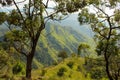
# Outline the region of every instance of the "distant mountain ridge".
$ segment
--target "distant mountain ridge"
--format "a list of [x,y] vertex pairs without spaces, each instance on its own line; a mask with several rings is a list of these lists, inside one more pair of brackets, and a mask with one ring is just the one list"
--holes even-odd
[[75,30],[77,30],[77,31],[87,35],[88,36],[93,37],[94,35],[94,33],[91,28],[90,25],[86,24],[81,25],[78,20],[78,12],[72,14],[70,14],[68,18],[65,19],[58,22],[57,21],[52,23],[56,23],[62,26],[68,27],[72,28],[71,27]]
[[[44,64],[49,63],[47,64],[52,64],[53,61],[57,61],[57,54],[61,51],[65,51],[69,54],[68,55],[72,53],[77,53],[77,49],[80,43],[83,42],[90,44],[88,45],[93,45],[94,41],[91,37],[85,34],[81,33],[70,27],[64,27],[61,25],[52,23],[48,22],[50,23],[47,23],[45,30],[44,30],[38,43],[37,52],[39,54],[35,54],[38,56],[35,56],[38,61],[43,63]],[[44,57],[41,57],[42,56]],[[47,59],[48,58],[50,59]]]
[[[57,61],[57,54],[61,51],[65,51],[69,54],[68,55],[72,53],[77,53],[77,49],[79,45],[81,42],[85,42],[89,44],[89,45],[93,45],[94,41],[93,41],[92,37],[87,35],[82,32],[79,31],[79,32],[73,28],[68,26],[64,26],[56,23],[50,22],[48,22],[46,26],[45,30],[43,30],[39,40],[38,43],[36,51],[37,55],[36,53],[35,56],[33,63],[34,61],[34,64],[38,65],[42,64],[41,63],[45,65],[49,65],[53,63],[55,61]],[[3,36],[5,32],[6,30],[7,32],[5,25],[2,25],[0,28],[1,35],[0,33],[0,35]],[[2,37],[1,37],[2,39],[4,38]],[[39,63],[40,61],[40,64]]]

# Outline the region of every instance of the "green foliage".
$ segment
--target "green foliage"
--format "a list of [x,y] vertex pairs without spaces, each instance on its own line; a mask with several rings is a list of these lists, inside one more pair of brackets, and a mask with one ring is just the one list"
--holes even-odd
[[[91,76],[89,76],[85,73],[86,71],[85,70],[85,66],[83,65],[84,63],[84,58],[76,57],[70,57],[68,58],[67,58],[63,61],[65,62],[62,62],[55,66],[51,66],[46,68],[45,67],[46,73],[42,79],[45,80],[70,80],[68,79],[73,80],[93,80],[89,77]],[[71,68],[69,68],[67,64],[70,62],[73,62],[74,64],[75,65]],[[79,66],[81,70],[78,71],[77,68],[78,70],[78,66]],[[33,77],[34,75],[36,80],[37,78],[37,76],[33,74]],[[39,70],[35,70],[36,72]],[[60,76],[57,75],[60,74]],[[64,70],[65,67],[65,72]],[[64,69],[61,69],[62,68]]]
[[6,51],[2,49],[0,49],[0,67],[1,71],[3,67],[4,68],[6,66],[7,66],[9,58],[9,57]]
[[[9,33],[10,35],[11,36],[5,35],[8,37],[8,41],[11,41],[13,44],[14,45],[15,43],[20,46],[15,46],[13,47],[18,48],[18,52],[22,53],[23,54],[28,58],[29,56],[33,59],[35,52],[35,51],[38,41],[39,38],[43,29],[45,28],[45,22],[43,14],[45,12],[47,14],[48,3],[44,4],[45,3],[41,1],[43,0],[36,0],[32,1],[30,0],[28,4],[25,5],[23,12],[21,12],[21,11],[14,1],[14,5],[16,6],[17,10],[11,10],[13,11],[9,14],[8,15],[7,22],[9,25],[9,27],[12,32],[13,33]],[[57,3],[56,10],[52,10],[56,12],[55,13],[50,15],[47,15],[47,18],[51,18],[54,19],[59,12],[69,13],[77,11],[82,8],[86,6],[88,4],[86,0],[55,0],[55,1],[59,3]],[[67,54],[64,52],[61,53],[65,53],[59,56],[63,58],[63,59],[67,57]],[[8,4],[8,1],[6,0],[4,1],[6,2],[1,1],[0,3],[4,3],[4,5]],[[92,1],[90,1],[90,4],[96,3],[97,5],[99,1],[95,0],[95,3]],[[75,36],[71,36],[73,35],[69,36],[70,39],[75,40],[74,37]],[[27,36],[20,36],[23,34],[27,34]],[[48,49],[45,47],[44,49],[48,52]],[[63,42],[59,40],[59,42],[63,44]],[[9,4],[10,4],[11,0],[9,0]],[[32,64],[28,64],[26,65],[30,65]],[[18,68],[18,72],[20,71]],[[51,50],[55,51],[54,49]],[[89,15],[88,19],[90,17]],[[27,76],[30,77],[32,76]],[[90,21],[92,21],[91,19]],[[32,63],[31,61],[30,63]],[[26,74],[28,74],[27,72]],[[35,9],[32,9],[33,8]],[[93,16],[94,18],[94,15]],[[55,35],[54,36],[55,38]]]
[[92,71],[91,74],[91,78],[99,80],[100,80],[106,75],[103,73],[103,69],[98,67],[96,68],[94,68],[90,71]]
[[[74,29],[67,27],[63,27],[60,25],[59,24],[47,23],[47,25],[45,29],[42,33],[42,35],[40,39],[39,40],[38,45],[36,50],[37,54],[36,53],[35,57],[38,62],[40,62],[45,65],[50,65],[54,63],[55,62],[57,62],[58,58],[58,54],[62,49],[62,51],[66,51],[66,52],[68,56],[72,53],[74,52],[75,57],[77,52],[77,51],[76,47],[79,46],[80,41],[81,42],[83,42],[90,45],[90,46],[94,46],[96,44],[93,44],[94,42],[92,38],[88,36],[84,35],[84,34],[74,30]],[[91,53],[94,55],[96,55],[93,52]],[[96,47],[92,47],[91,49],[95,48]],[[90,39],[89,40],[89,41],[86,40]]]
[[23,65],[21,63],[17,63],[13,66],[12,70],[13,74],[17,74],[23,71]]
[[1,0],[0,0],[0,4],[3,6],[10,5],[12,4],[12,0],[3,0],[5,1]]
[[63,73],[67,71],[68,70],[64,67],[61,67],[57,73],[58,76],[61,77],[65,74]]
[[91,47],[89,45],[85,43],[81,43],[78,48],[78,55],[81,55],[82,51],[83,52],[87,54],[86,52],[90,51],[88,49]]
[[79,64],[77,67],[77,71],[81,71],[81,66]]
[[17,30],[13,29],[13,30],[8,32],[5,34],[5,38],[6,40],[11,42],[14,41],[20,41],[21,42],[25,40],[27,36],[24,31]]
[[71,57],[76,57],[77,56],[76,53],[71,53]]
[[[119,13],[120,11],[115,8],[119,6],[116,4],[119,4],[119,0],[109,0],[106,2],[101,0],[97,1],[99,0],[89,0],[89,2],[92,6],[93,5],[94,12],[92,12],[89,10],[89,6],[87,9],[87,7],[83,9],[82,10],[79,15],[79,18],[78,19],[81,25],[82,24],[87,23],[91,25],[92,30],[95,32],[96,42],[98,42],[98,44],[96,48],[96,53],[97,51],[98,55],[103,55],[105,59],[106,65],[105,64],[106,68],[106,72],[108,76],[109,79],[112,80],[113,80],[120,77],[120,76],[116,76],[116,78],[114,77],[119,69],[120,68],[116,67],[117,70],[114,69],[114,71],[111,67],[112,62],[115,58],[115,56],[119,57],[119,44],[118,46],[119,38],[118,39],[119,31],[119,24],[120,18],[119,20],[120,16]],[[107,12],[101,7],[103,6],[110,9],[108,10],[111,11],[113,10],[111,8],[115,9],[114,13],[111,15],[113,16],[109,15],[109,12]],[[94,73],[97,74],[97,73],[98,72]],[[116,64],[118,64],[117,62]]]
[[[96,49],[96,50],[98,54],[99,55],[103,54],[105,48],[107,44],[109,44],[109,48],[108,46],[107,51],[108,56],[112,54],[112,55],[118,55],[119,53],[119,47],[115,44],[117,44],[117,41],[115,39],[111,39],[109,42],[109,43],[106,41],[99,41],[99,43]],[[113,54],[113,53],[114,53],[115,54]]]
[[92,4],[99,5],[101,0],[88,0],[89,4]]
[[58,6],[56,6],[56,9],[61,11],[62,13],[66,13],[66,10],[69,14],[70,13],[77,11],[82,8],[86,6],[88,4],[87,0],[68,0],[70,1],[66,0],[62,0],[58,1],[60,0],[56,0],[54,1],[58,2]]
[[5,23],[5,21],[7,17],[6,13],[4,12],[0,12],[0,26],[4,21]]
[[61,51],[58,55],[59,58],[60,56],[63,60],[68,57],[68,55],[65,51]]
[[118,22],[120,21],[120,13],[119,15],[120,11],[120,10],[115,10],[115,13],[114,11],[115,15],[114,19],[117,23]]
[[67,66],[72,69],[74,64],[75,63],[71,61],[67,63]]
[[43,68],[41,75],[42,76],[44,76],[46,72],[45,68],[44,70]]
[[89,23],[87,24],[97,23],[98,21],[98,19],[97,19],[95,14],[94,13],[90,13],[87,8],[86,8],[82,9],[83,10],[79,13],[78,17],[79,15],[78,20],[80,23],[80,24]]
[[95,58],[97,59],[88,58],[87,60],[87,64],[85,66],[87,72],[90,73],[91,78],[97,80],[101,80],[102,78],[106,78],[106,74],[104,64],[105,66],[105,63],[103,59],[104,58]]
[[7,20],[8,24],[12,25],[19,26],[21,25],[21,21],[20,23],[21,18],[19,14],[16,10],[12,10],[12,11],[8,16]]
[[112,1],[114,0],[109,0],[110,4],[111,7],[115,7],[118,1],[119,3],[120,1],[120,0],[116,0]]

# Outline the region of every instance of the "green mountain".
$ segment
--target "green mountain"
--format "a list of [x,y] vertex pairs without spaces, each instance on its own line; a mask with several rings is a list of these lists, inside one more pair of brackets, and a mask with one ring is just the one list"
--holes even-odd
[[[33,67],[35,70],[35,74],[33,71],[33,76],[38,76],[37,71],[40,72],[42,71],[38,69],[44,68],[43,67],[43,65],[46,66],[48,66],[52,64],[59,63],[58,57],[57,56],[60,51],[64,51],[67,52],[68,56],[71,57],[69,56],[73,53],[76,53],[77,55],[77,49],[81,42],[82,43],[88,43],[86,44],[90,45],[91,49],[90,55],[95,55],[94,53],[95,43],[92,37],[88,36],[85,34],[81,32],[79,32],[75,30],[71,27],[64,26],[64,27],[58,24],[56,24],[49,22],[48,24],[47,22],[46,28],[43,30],[39,40],[38,43],[35,56],[33,60]],[[49,79],[46,79],[46,76],[45,79],[46,80],[53,80],[54,76],[55,76],[55,80],[65,80],[63,78],[70,79],[70,77],[72,77],[71,80],[78,80],[79,77],[82,80],[89,80],[89,76],[85,77],[85,73],[84,75],[85,70],[83,68],[85,66],[81,66],[84,64],[84,58],[80,58],[80,60],[73,58],[68,58],[64,63],[61,62],[58,66],[54,67],[47,68],[47,70],[48,72],[44,75],[49,77]],[[10,62],[9,60],[10,67],[9,71],[10,72],[6,71],[9,66],[6,69],[6,67],[2,70],[1,71],[0,76],[2,75],[4,78],[3,72],[7,72],[8,77],[11,76],[12,76],[12,69],[15,65],[16,64],[20,63],[23,67],[25,67],[24,63],[25,61],[25,57],[21,56],[17,54],[12,54]],[[2,42],[3,41],[5,32],[9,30],[7,29],[6,29],[5,25],[1,25],[3,26],[0,26],[0,42]],[[65,76],[58,79],[59,77],[60,76],[56,76],[57,74],[60,75],[61,75],[61,71],[60,73],[57,73],[60,68],[61,68],[64,67],[68,70],[65,72]],[[71,65],[71,59],[74,64],[74,66],[71,70],[69,67],[68,62]],[[24,68],[21,74],[20,72],[20,76],[25,74],[25,72]],[[80,70],[82,69],[82,71],[76,71],[77,70],[80,65]],[[53,72],[49,70],[52,68]],[[69,75],[72,73],[73,73],[73,75]],[[76,75],[79,74],[80,76]],[[6,56],[8,56],[7,53]],[[4,73],[5,75],[7,74],[5,73]],[[17,79],[15,80],[20,80],[18,79]],[[18,60],[21,59],[23,60]],[[40,74],[42,74],[41,72]]]
[[[40,66],[41,64],[39,63],[41,63],[47,66],[51,64],[53,64],[53,62],[57,62],[58,60],[57,54],[61,51],[66,51],[68,54],[69,55],[72,53],[77,53],[77,49],[80,43],[83,42],[84,42],[90,45],[92,50],[95,48],[95,44],[93,38],[81,32],[79,32],[71,27],[65,26],[64,27],[59,24],[56,24],[52,22],[48,22],[46,26],[45,30],[42,31],[42,35],[40,37],[37,47],[35,57],[33,63],[34,67],[36,68]],[[0,36],[1,36],[0,40],[1,42],[4,38],[3,36],[8,29],[6,29],[8,28],[4,26],[6,25],[1,25],[0,28]],[[85,33],[87,33],[86,31]]]
[[[86,58],[77,56],[77,55],[74,54],[72,55],[67,58],[66,58],[63,60],[62,61],[50,66],[37,69],[33,69],[32,72],[32,80],[108,80],[108,79],[104,70],[104,63],[103,58],[99,58],[101,57],[95,59],[91,58]],[[12,79],[17,80],[21,80],[21,78],[25,75],[14,75],[12,78]]]
[[42,63],[45,64],[47,63],[48,65],[52,64],[52,63],[57,61],[58,57],[57,59],[57,54],[61,51],[66,51],[68,54],[69,55],[72,53],[77,53],[77,49],[80,43],[83,42],[84,42],[91,46],[92,48],[92,50],[95,46],[94,40],[90,37],[73,29],[72,27],[64,27],[58,24],[51,23],[49,22],[46,26],[45,30],[43,31],[38,43],[37,50],[35,57],[37,61]]
[[90,77],[89,73],[86,72],[85,67],[85,59],[83,58],[78,57],[74,56],[75,57],[70,57],[65,59],[65,60],[61,62],[57,65],[50,66],[46,68],[43,69],[33,70],[32,74],[33,76],[32,78],[36,80],[38,79],[43,80],[92,80]]

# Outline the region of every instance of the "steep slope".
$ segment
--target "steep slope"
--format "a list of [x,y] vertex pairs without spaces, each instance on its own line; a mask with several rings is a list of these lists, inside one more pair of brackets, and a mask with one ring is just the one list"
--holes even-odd
[[38,43],[37,50],[37,55],[36,53],[35,57],[38,61],[43,63],[44,64],[51,64],[55,61],[57,61],[57,54],[61,51],[65,51],[69,54],[68,55],[72,53],[77,53],[77,49],[79,45],[81,42],[85,42],[87,43],[93,48],[95,43],[94,42],[92,38],[84,34],[77,31],[72,28],[68,27],[62,27],[62,26],[58,24],[48,23],[46,26],[45,30],[43,31],[39,41]]
[[33,74],[33,79],[36,78],[34,79],[49,80],[92,80],[90,77],[89,73],[86,73],[85,66],[84,68],[85,64],[84,66],[85,62],[85,59],[83,58],[78,57],[74,56],[76,57],[70,57],[61,62],[57,65],[56,66],[52,66],[45,68],[41,70],[42,69],[38,70],[34,70],[32,74]]
[[[43,30],[42,35],[40,37],[36,51],[37,54],[35,54],[34,64],[36,64],[36,66],[34,65],[35,68],[39,67],[39,65],[42,65],[38,63],[40,62],[45,65],[47,66],[57,61],[57,54],[61,51],[65,51],[69,54],[68,55],[72,53],[77,53],[77,49],[79,45],[81,42],[85,42],[89,44],[92,48],[94,48],[94,44],[95,44],[93,40],[90,36],[88,36],[85,34],[77,31],[71,27],[64,26],[64,27],[59,24],[51,22],[48,22],[46,26],[45,30]],[[4,40],[3,39],[3,36],[6,31],[8,30],[6,26],[5,28],[5,25],[1,25],[0,28],[0,37],[1,35],[0,41]],[[87,33],[86,31],[85,33]]]
[[63,20],[58,23],[59,24],[63,26],[71,27],[76,30],[79,31],[84,34],[88,36],[93,37],[94,35],[94,33],[91,28],[90,25],[86,24],[81,25],[78,20],[78,16],[79,12],[75,12],[77,13],[70,14],[69,17]]

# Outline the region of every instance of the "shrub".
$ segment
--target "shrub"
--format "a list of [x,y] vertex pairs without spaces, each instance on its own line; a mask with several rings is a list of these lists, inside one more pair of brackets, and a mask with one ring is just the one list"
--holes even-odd
[[67,63],[67,66],[72,69],[74,64],[75,63],[71,61]]
[[58,65],[58,62],[54,61],[53,64],[54,65]]
[[22,64],[18,63],[17,64],[13,66],[12,70],[13,74],[17,74],[21,72],[22,72],[23,68]]
[[72,52],[71,57],[76,57],[77,56],[74,52],[73,54]]
[[58,57],[62,58],[63,60],[68,57],[67,53],[65,51],[61,51],[60,53],[59,51]]
[[57,73],[58,76],[61,77],[65,74],[63,73],[67,71],[68,70],[64,67],[61,67]]
[[94,79],[100,80],[104,77],[102,76],[105,76],[104,71],[103,73],[104,70],[98,67],[97,68],[93,68],[91,74],[91,78]]
[[77,67],[77,71],[82,71],[81,68],[81,66],[79,64]]
[[43,68],[41,75],[42,76],[44,76],[47,71],[44,69]]

